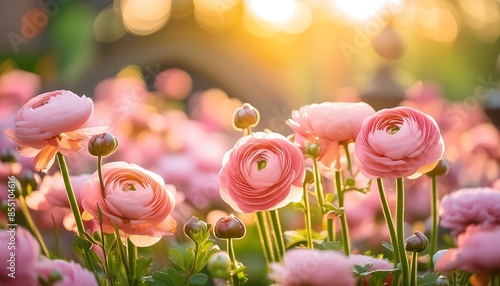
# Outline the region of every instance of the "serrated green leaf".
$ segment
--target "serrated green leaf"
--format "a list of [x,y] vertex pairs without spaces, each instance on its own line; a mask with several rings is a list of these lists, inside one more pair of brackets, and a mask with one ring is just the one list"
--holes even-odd
[[185,277],[180,273],[174,269],[173,268],[169,268],[165,271],[158,271],[154,273],[153,272],[152,278],[155,280],[149,285],[154,286],[184,286]]
[[366,276],[362,273],[368,272],[372,264],[367,264],[365,265],[354,265],[353,269],[355,273],[361,276]]
[[294,209],[304,212],[306,210],[305,205],[303,201],[299,201],[301,202],[293,203],[293,205]]
[[153,260],[153,256],[149,256],[151,257],[139,257],[136,262],[136,267],[137,277],[142,277],[147,275],[150,271],[152,266]]
[[370,286],[379,286],[386,285],[385,283],[388,277],[394,271],[373,271],[371,275],[369,280]]
[[314,248],[320,250],[328,250],[339,251],[343,251],[343,244],[339,241],[332,242],[330,241],[323,241],[322,243],[318,243],[314,242]]
[[342,216],[344,213],[343,209],[335,206],[331,203],[328,202],[323,204],[323,208],[328,212],[333,212],[338,216]]
[[169,257],[171,261],[181,269],[186,271],[186,267],[183,255],[181,252],[181,250],[177,248],[170,248],[169,251]]
[[208,281],[208,275],[204,273],[197,273],[195,274],[190,276],[188,280],[189,285],[206,285]]

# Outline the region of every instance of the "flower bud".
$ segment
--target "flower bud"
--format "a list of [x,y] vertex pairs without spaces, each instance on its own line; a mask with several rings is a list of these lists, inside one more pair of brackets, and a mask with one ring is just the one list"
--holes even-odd
[[319,156],[320,152],[320,148],[319,144],[315,143],[311,143],[306,146],[304,153],[309,156],[315,159],[317,159]]
[[412,235],[405,240],[405,250],[407,251],[416,252],[420,252],[418,253],[425,251],[429,243],[429,241],[427,237],[422,233],[418,231]]
[[233,118],[233,126],[238,130],[243,130],[243,129],[256,126],[259,123],[260,117],[258,110],[251,105],[247,103],[244,103],[242,107],[238,108],[235,112]]
[[312,168],[306,168],[305,171],[304,183],[311,184],[314,182],[314,175],[312,170],[310,169]]
[[207,265],[207,269],[212,277],[215,278],[221,278],[226,280],[229,279],[230,275],[231,261],[229,256],[227,252],[223,251],[218,251],[212,256]]
[[14,163],[16,162],[16,158],[14,153],[12,149],[8,148],[3,148],[0,154],[0,158],[1,162],[6,163]]
[[214,234],[217,238],[222,239],[238,239],[244,237],[246,230],[245,226],[242,221],[232,214],[228,217],[223,217],[219,219],[215,225],[214,230]]
[[184,226],[184,234],[193,240],[195,240],[194,236],[195,236],[196,233],[204,232],[208,232],[208,227],[207,223],[203,221],[199,221],[197,217],[193,216]]
[[441,159],[436,166],[432,170],[427,173],[428,176],[444,176],[448,173],[449,167],[447,162],[443,159]]
[[91,137],[88,144],[88,150],[91,155],[96,156],[108,156],[114,153],[118,146],[118,142],[116,138],[112,134],[108,133],[105,133],[97,135]]
[[[18,179],[22,186],[25,191],[28,185],[30,185],[31,190],[36,190],[38,186],[38,184],[40,180],[40,176],[29,169],[25,169],[19,176]],[[25,193],[24,195],[29,195],[29,193]]]

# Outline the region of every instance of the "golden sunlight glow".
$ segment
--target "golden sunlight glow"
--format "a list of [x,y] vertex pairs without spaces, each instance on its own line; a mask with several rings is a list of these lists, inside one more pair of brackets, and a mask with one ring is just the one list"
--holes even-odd
[[420,27],[422,28],[424,33],[430,38],[436,41],[445,43],[454,41],[458,35],[459,29],[459,23],[452,12],[452,6],[440,1],[421,1],[419,7],[416,19],[418,19]]
[[366,21],[378,14],[381,10],[386,9],[391,13],[396,13],[402,10],[404,0],[348,0],[350,1],[342,0],[333,0],[334,9],[338,10],[350,18],[357,21]]
[[500,32],[500,13],[494,0],[461,0],[459,3],[463,13],[463,17],[466,23],[475,30],[477,36],[482,40],[486,42],[493,43],[498,39]]
[[171,13],[171,7],[172,3],[171,0],[122,0],[121,5],[121,10],[123,22],[126,29],[131,33],[137,35],[147,35],[157,31],[165,25]]
[[[311,8],[302,1],[296,0],[278,0],[274,1],[258,0],[246,0],[246,15],[245,24],[250,31],[255,32],[254,34],[266,34],[266,32],[272,34],[275,32],[283,32],[291,34],[297,34],[302,32],[308,28],[312,21],[312,13]],[[258,29],[253,29],[256,27],[250,27],[253,25],[258,26]],[[259,33],[258,30],[264,30],[263,33]]]
[[94,21],[93,29],[96,40],[100,42],[111,42],[115,41],[119,39],[126,34],[126,30],[123,26],[122,20],[119,14],[116,14],[114,9],[112,5],[100,11]]

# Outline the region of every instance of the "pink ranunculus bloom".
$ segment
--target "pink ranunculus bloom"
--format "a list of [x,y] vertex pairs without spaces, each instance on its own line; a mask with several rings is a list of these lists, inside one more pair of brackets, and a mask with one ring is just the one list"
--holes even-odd
[[397,107],[389,109],[384,109],[365,119],[356,140],[355,149],[355,162],[365,176],[369,178],[391,178],[406,177],[415,178],[424,173],[431,171],[442,157],[444,150],[444,142],[437,125],[433,118],[417,110],[406,107]]
[[113,162],[102,165],[102,172],[104,192],[101,188],[97,171],[83,186],[81,191],[82,205],[84,210],[83,219],[98,218],[98,205],[102,213],[102,223],[104,232],[113,234],[115,225],[125,237],[129,237],[134,244],[141,247],[149,246],[157,242],[164,236],[173,234],[176,227],[176,222],[170,215],[175,205],[174,195],[175,187],[171,185],[166,185],[163,179],[158,175],[134,164],[130,164],[123,162]]
[[308,142],[317,142],[320,146],[321,150],[320,157],[321,162],[327,166],[330,166],[332,162],[336,160],[337,156],[339,142],[350,142],[355,140],[359,132],[364,119],[374,114],[375,110],[369,105],[363,102],[352,103],[344,102],[325,102],[318,104],[312,104],[303,106],[298,110],[292,111],[291,119],[287,120],[287,123],[295,133],[295,142],[302,146]]
[[[38,187],[38,189],[26,197],[26,202],[29,208],[36,211],[42,211],[51,214],[54,212],[58,212],[63,211],[64,215],[63,224],[66,230],[73,231],[76,223],[68,200],[63,178],[59,172],[57,172],[52,175],[45,175]],[[83,185],[91,176],[91,174],[81,174],[70,177],[71,185],[81,212],[82,212],[81,199],[80,193]]]
[[298,202],[302,196],[302,182],[304,175],[304,165],[303,154],[300,149],[281,134],[257,132],[238,140],[234,147],[225,154],[219,175],[220,183],[220,194],[222,199],[232,207],[235,211],[248,213],[281,208],[293,201]]
[[105,127],[81,128],[88,122],[92,115],[93,111],[93,101],[85,96],[81,97],[69,91],[58,90],[38,95],[33,98],[21,107],[14,120],[14,128],[6,129],[4,132],[12,141],[19,145],[18,150],[22,156],[31,157],[35,157],[34,162],[36,170],[45,172],[52,166],[57,152],[61,152],[65,156],[73,155],[81,149],[83,140],[89,136],[99,134],[105,132],[107,128]]
[[54,286],[89,286],[98,285],[95,277],[93,273],[88,270],[84,268],[79,264],[72,261],[67,261],[59,259],[52,260],[48,259],[42,259],[37,263],[36,268],[37,273],[40,278],[47,282],[50,281],[50,277],[60,277],[58,280],[50,284]]
[[443,254],[436,263],[435,268],[438,272],[447,273],[456,270],[462,270],[479,274],[483,274],[500,269],[500,247],[498,247],[498,239],[500,236],[500,226],[490,227],[484,226],[470,225],[465,231],[458,236],[457,241],[457,248],[450,249]]
[[319,286],[329,285],[344,286],[351,286],[356,285],[356,279],[351,271],[353,264],[349,258],[338,252],[332,251],[324,251],[299,248],[288,250],[283,257],[283,264],[273,263],[270,266],[270,277],[280,286],[298,286],[302,285]]
[[440,205],[440,222],[441,226],[452,230],[452,234],[456,236],[464,231],[469,225],[494,226],[500,226],[500,189],[486,188],[464,188],[444,196]]
[[0,285],[38,285],[37,280],[37,274],[35,269],[35,265],[40,255],[40,248],[38,243],[29,231],[19,226],[15,227],[10,227],[0,230]]

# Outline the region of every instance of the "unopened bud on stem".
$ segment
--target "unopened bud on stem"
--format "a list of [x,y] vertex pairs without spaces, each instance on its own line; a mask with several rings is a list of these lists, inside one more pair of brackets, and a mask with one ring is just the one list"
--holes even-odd
[[97,135],[91,137],[88,144],[88,150],[91,155],[96,156],[101,156],[105,157],[110,155],[114,153],[118,146],[118,142],[115,136],[109,133],[105,133]]
[[258,110],[251,105],[247,103],[244,103],[243,106],[237,109],[234,114],[233,120],[233,124],[235,128],[235,129],[240,130],[253,127],[255,126],[259,123],[260,117]]

